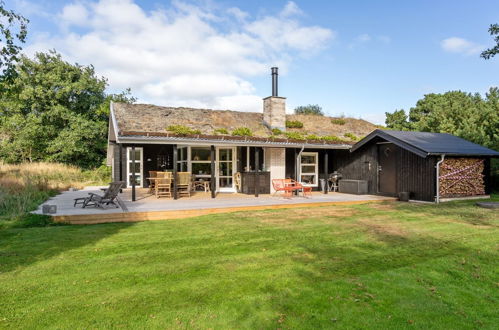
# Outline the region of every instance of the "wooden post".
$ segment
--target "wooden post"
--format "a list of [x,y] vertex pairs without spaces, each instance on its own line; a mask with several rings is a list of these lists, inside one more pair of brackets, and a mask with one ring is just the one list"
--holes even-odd
[[324,194],[328,194],[328,150],[325,150],[324,159],[324,179],[326,180],[325,183],[325,187]]
[[259,152],[258,147],[255,147],[255,168],[254,183],[255,193],[255,197],[258,197],[259,195],[259,185],[260,187],[259,178]]
[[215,189],[216,191],[216,181],[215,183],[216,178],[215,173],[216,169],[215,156],[215,146],[211,145],[210,153],[211,167],[211,177],[210,182],[211,198],[215,198],[216,194]]
[[178,151],[177,146],[175,143],[173,146],[173,171],[172,175],[173,181],[173,197],[175,200],[178,199],[177,190],[178,179],[177,176],[178,156]]
[[132,146],[132,171],[131,175],[132,191],[132,201],[136,201],[136,187],[135,170],[135,166],[136,164],[135,159],[136,161],[135,152],[135,146]]
[[294,150],[294,179],[295,181],[299,181],[298,178],[298,153],[296,147]]

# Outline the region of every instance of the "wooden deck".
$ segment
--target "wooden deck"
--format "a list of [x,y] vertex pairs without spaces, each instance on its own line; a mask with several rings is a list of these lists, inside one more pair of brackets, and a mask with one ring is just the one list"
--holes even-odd
[[[44,203],[56,205],[58,212],[52,216],[55,222],[75,224],[92,224],[118,222],[133,222],[153,220],[166,220],[192,217],[210,214],[258,210],[292,208],[315,207],[335,205],[356,204],[372,202],[391,201],[396,199],[379,196],[367,195],[354,195],[335,193],[324,194],[314,193],[311,198],[295,197],[289,199],[268,195],[262,195],[255,197],[251,195],[233,194],[218,194],[216,199],[210,198],[209,194],[201,193],[196,193],[190,198],[183,198],[176,200],[165,198],[158,199],[150,195],[145,189],[138,191],[137,201],[131,202],[130,191],[126,190],[120,196],[120,208],[111,207],[106,209],[73,207],[72,199],[84,196],[89,192],[93,192],[96,190],[85,190],[74,192],[64,192]],[[41,213],[41,204],[39,208],[35,213]]]

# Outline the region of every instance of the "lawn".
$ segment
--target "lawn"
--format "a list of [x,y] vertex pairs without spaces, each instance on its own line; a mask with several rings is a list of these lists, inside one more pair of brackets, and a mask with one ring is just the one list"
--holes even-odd
[[350,328],[415,328],[452,329],[497,328],[499,304],[498,210],[476,208],[471,201],[438,205],[387,203],[221,214],[179,220],[83,226],[54,226],[35,228],[6,228],[0,231],[0,328],[108,328],[112,327],[143,328]]

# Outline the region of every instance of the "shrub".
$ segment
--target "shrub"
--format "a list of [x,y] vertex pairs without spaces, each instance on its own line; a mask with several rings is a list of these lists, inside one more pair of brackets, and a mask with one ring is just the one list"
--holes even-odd
[[227,129],[225,128],[220,128],[216,129],[212,132],[216,135],[229,135],[229,133]]
[[272,134],[276,136],[279,135],[281,135],[283,133],[280,129],[276,128],[275,128],[273,129],[272,130]]
[[241,127],[237,128],[232,131],[232,135],[235,136],[252,136],[253,134],[251,130],[249,128],[245,127]]
[[284,132],[285,136],[289,139],[302,140],[306,140],[305,136],[302,134],[298,132]]
[[342,125],[346,124],[346,121],[344,119],[340,118],[333,118],[335,119],[331,119],[331,123],[337,125]]
[[294,113],[296,114],[309,115],[318,115],[323,116],[324,114],[321,107],[319,105],[315,104],[315,105],[310,104],[306,106],[299,106],[294,109]]
[[184,136],[189,135],[201,134],[201,131],[197,129],[192,129],[186,126],[182,125],[172,125],[168,126],[167,130],[175,134]]
[[303,128],[303,123],[299,121],[286,121],[286,127],[289,128]]
[[358,137],[352,133],[348,133],[350,132],[346,133],[345,132],[344,136],[351,139],[351,140],[355,141],[359,140],[359,137]]
[[321,137],[318,136],[314,134],[310,134],[306,136],[306,139],[309,140],[314,140],[318,141],[321,140]]
[[321,137],[322,140],[327,141],[340,141],[342,140],[338,137],[333,135],[328,135],[330,136],[325,136]]

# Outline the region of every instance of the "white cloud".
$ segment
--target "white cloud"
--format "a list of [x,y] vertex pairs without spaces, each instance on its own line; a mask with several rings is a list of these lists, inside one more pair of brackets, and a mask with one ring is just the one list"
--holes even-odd
[[140,101],[166,105],[179,105],[254,111],[261,111],[261,96],[255,95],[255,89],[248,79],[257,76],[267,76],[269,68],[274,65],[282,67],[284,73],[295,57],[316,52],[324,48],[336,36],[334,31],[318,26],[305,26],[296,17],[302,12],[294,2],[288,2],[278,14],[254,18],[238,8],[221,9],[198,6],[174,0],[170,8],[146,12],[132,0],[100,0],[89,2],[79,1],[65,6],[59,16],[61,31],[56,35],[38,34],[35,42],[27,48],[27,52],[42,51],[53,48],[62,53],[66,60],[82,63],[92,63],[99,74],[108,78],[111,89],[116,91],[130,87]]
[[443,50],[449,52],[454,53],[458,53],[466,55],[473,55],[479,53],[483,47],[480,45],[462,38],[458,37],[451,37],[441,41],[441,46]]
[[373,36],[369,34],[365,33],[363,33],[354,38],[353,41],[348,44],[348,48],[350,49],[354,49],[361,46],[374,42],[382,43],[387,44],[391,42],[391,40],[389,36],[383,35]]

